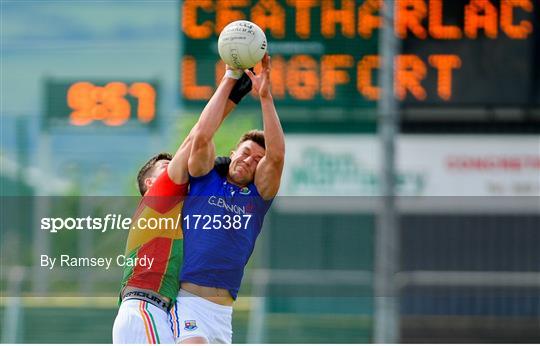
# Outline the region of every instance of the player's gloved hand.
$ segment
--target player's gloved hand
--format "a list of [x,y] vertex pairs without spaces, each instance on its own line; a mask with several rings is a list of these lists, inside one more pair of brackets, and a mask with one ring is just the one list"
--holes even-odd
[[[239,78],[232,90],[229,96],[229,99],[236,104],[239,104],[244,96],[251,92],[252,88],[252,82],[248,75],[242,72],[244,74]],[[253,68],[248,69],[253,72]]]
[[216,157],[215,162],[215,166],[214,166],[219,175],[223,177],[227,176],[228,171],[231,160],[229,157],[224,156],[222,157]]

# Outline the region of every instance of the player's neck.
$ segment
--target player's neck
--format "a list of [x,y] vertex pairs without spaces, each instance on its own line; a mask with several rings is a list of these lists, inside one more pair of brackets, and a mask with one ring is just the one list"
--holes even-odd
[[248,186],[249,184],[250,183],[245,184],[241,184],[233,180],[229,174],[228,173],[226,178],[229,183],[239,187],[239,188],[243,188]]

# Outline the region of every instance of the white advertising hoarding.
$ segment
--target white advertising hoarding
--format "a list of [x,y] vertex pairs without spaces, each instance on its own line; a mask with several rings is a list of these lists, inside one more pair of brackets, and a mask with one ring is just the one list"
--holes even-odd
[[[402,135],[396,141],[397,186],[398,194],[403,196],[540,196],[540,137],[536,136],[423,135]],[[381,147],[379,139],[372,135],[286,135],[286,160],[280,192],[280,196],[380,196],[380,177]]]

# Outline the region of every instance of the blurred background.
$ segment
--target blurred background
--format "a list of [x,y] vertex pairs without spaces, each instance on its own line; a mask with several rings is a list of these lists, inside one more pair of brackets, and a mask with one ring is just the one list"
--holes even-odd
[[[247,19],[259,24],[266,33],[273,64],[272,81],[273,94],[286,136],[287,154],[280,193],[272,207],[245,276],[233,317],[234,342],[316,343],[413,342],[417,343],[540,342],[540,8],[535,0],[349,0],[1,1],[1,131],[0,336],[2,343],[110,343],[122,269],[41,269],[39,255],[115,256],[123,253],[127,232],[66,231],[53,234],[40,230],[41,217],[103,216],[115,212],[130,216],[138,202],[135,176],[140,166],[157,151],[175,151],[194,123],[224,70],[216,49],[219,31],[232,20]],[[226,156],[244,131],[262,126],[258,100],[248,95],[215,137],[218,153]]]

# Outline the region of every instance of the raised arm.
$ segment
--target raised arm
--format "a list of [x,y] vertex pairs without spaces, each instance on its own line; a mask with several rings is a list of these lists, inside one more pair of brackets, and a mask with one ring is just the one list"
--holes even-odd
[[231,78],[224,77],[221,81],[216,91],[207,104],[202,113],[198,122],[192,131],[193,141],[188,162],[188,166],[189,174],[195,177],[205,175],[212,169],[215,156],[215,147],[213,141],[213,137],[217,131],[222,121],[222,115],[225,109],[229,94],[234,86],[235,80]]
[[[246,77],[240,77],[237,83],[237,78],[242,74],[237,71],[229,71],[224,77],[217,90],[204,109],[199,119],[181,145],[175,154],[168,167],[168,174],[175,183],[179,184],[186,183],[189,177],[188,171],[194,176],[204,175],[213,167],[215,155],[214,146],[211,139],[223,121],[236,105],[251,89],[251,84]],[[195,166],[194,172],[189,171],[189,163],[190,157],[194,148],[194,142],[198,146],[195,155],[199,155],[199,159],[191,163]],[[199,160],[204,160],[202,164],[207,171],[201,174],[193,174],[200,165]],[[210,132],[210,142],[205,145],[205,140]],[[206,162],[208,156],[211,162]]]
[[255,76],[250,70],[245,71],[251,80],[254,88],[258,91],[260,99],[263,119],[265,143],[266,148],[265,155],[258,164],[255,175],[255,185],[262,198],[267,200],[273,198],[277,194],[280,184],[284,161],[285,149],[285,145],[284,136],[280,121],[270,91],[270,78],[271,64],[269,55],[265,55],[262,62],[263,70],[259,76]]
[[[193,141],[195,133],[198,127],[198,123],[196,123],[190,132],[176,152],[169,164],[167,168],[169,176],[176,184],[182,184],[187,183],[189,178],[188,171],[188,162],[192,148]],[[235,108],[236,104],[228,99],[225,109],[221,117],[221,122],[225,119],[230,112]]]

